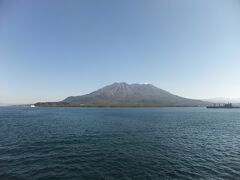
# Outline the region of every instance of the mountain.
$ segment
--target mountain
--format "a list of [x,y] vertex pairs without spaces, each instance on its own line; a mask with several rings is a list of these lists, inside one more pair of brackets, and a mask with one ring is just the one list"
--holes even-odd
[[80,96],[71,96],[59,102],[55,102],[37,103],[34,105],[39,106],[72,106],[93,107],[150,107],[183,106],[205,106],[210,104],[204,101],[198,100],[189,99],[174,95],[166,91],[156,87],[150,84],[137,84],[117,83],[112,84],[102,88],[89,94],[84,95]]
[[0,106],[9,106],[9,104],[5,103],[0,103]]
[[206,101],[214,103],[230,103],[228,102],[233,103],[238,103],[239,105],[240,101],[240,98],[230,98],[219,97],[215,98],[207,99]]

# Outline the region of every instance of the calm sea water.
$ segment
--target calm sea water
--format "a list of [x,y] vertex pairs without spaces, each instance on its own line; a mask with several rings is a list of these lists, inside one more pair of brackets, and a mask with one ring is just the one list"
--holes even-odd
[[93,179],[176,179],[240,179],[240,109],[216,109],[194,108],[100,108],[93,109],[69,108],[0,108],[0,179],[6,180],[23,179],[29,180]]

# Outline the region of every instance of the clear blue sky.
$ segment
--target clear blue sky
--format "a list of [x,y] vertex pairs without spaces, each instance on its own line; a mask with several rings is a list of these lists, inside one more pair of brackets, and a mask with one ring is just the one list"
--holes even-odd
[[90,92],[103,86],[114,82],[143,83],[151,83],[172,93],[191,98],[230,97],[240,97],[240,0],[234,0],[0,0],[0,102],[11,103],[32,103],[38,101],[50,101],[61,100],[70,95],[80,95]]

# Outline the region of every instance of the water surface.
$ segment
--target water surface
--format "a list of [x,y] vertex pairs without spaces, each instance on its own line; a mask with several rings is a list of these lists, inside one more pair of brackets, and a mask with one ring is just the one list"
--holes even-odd
[[53,179],[59,180],[64,179],[144,179],[240,179],[240,109],[216,109],[194,108],[0,108],[0,179],[38,180]]

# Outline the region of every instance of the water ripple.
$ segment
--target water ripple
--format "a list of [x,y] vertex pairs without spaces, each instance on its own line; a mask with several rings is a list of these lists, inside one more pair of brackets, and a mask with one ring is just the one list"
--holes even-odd
[[133,179],[240,179],[240,110],[221,111],[198,108],[180,108],[112,109],[46,108],[33,109],[23,108],[0,108],[0,179],[38,180],[43,179],[122,179],[128,180]]

